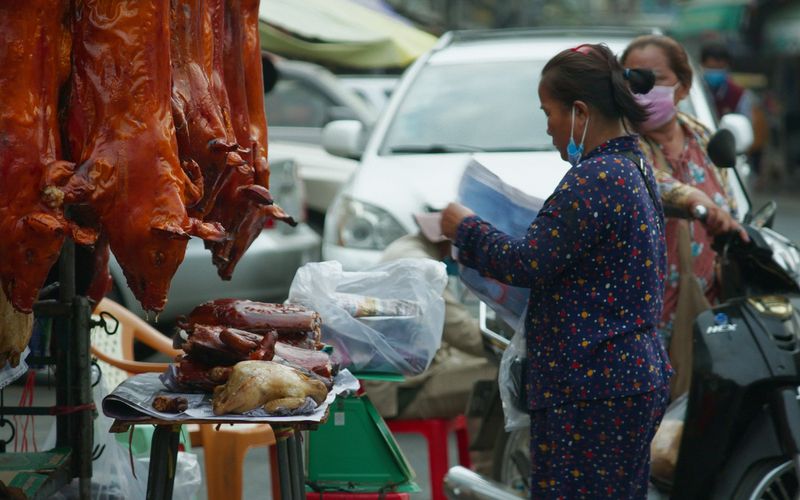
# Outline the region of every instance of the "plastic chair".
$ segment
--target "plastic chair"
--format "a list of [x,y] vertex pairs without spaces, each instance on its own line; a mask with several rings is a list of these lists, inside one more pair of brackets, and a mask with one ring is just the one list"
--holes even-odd
[[[220,427],[218,431],[214,430],[215,424],[202,424],[198,426],[189,425],[192,446],[202,446],[204,450],[205,474],[208,500],[238,499],[242,498],[243,486],[243,462],[248,449],[253,446],[270,445],[275,444],[275,437],[271,427],[266,424],[247,424]],[[120,373],[123,379],[129,375],[148,372],[162,372],[168,367],[168,363],[139,362],[133,359],[133,347],[134,339],[140,341],[161,353],[174,357],[182,352],[173,348],[170,340],[146,322],[119,304],[105,297],[95,308],[95,314],[106,312],[112,315],[120,323],[116,335],[107,335],[103,333],[93,336],[91,353],[101,361],[113,368],[102,367],[104,374],[116,368],[125,372]],[[112,381],[115,374],[111,373]]]
[[422,434],[427,441],[432,500],[446,500],[443,490],[444,477],[449,468],[448,451],[448,435],[452,430],[456,435],[459,464],[467,468],[472,467],[469,455],[469,441],[466,424],[466,419],[462,414],[452,419],[386,419],[386,424],[393,433],[415,433]]

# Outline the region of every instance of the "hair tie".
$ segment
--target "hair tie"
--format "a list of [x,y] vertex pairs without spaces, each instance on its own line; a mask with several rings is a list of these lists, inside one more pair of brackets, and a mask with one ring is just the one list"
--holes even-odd
[[580,53],[584,55],[589,55],[592,51],[592,46],[589,44],[582,44],[570,49],[571,51]]

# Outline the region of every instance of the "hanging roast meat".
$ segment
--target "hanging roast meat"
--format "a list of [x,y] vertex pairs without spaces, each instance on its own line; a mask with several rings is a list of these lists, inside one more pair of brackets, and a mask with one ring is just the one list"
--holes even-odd
[[4,290],[0,289],[0,367],[4,367],[7,361],[15,368],[19,363],[21,354],[28,344],[32,333],[33,325],[33,314],[20,312],[14,308],[6,296]]
[[269,413],[282,409],[292,410],[304,405],[307,397],[312,399],[318,406],[327,398],[328,390],[322,382],[288,366],[269,361],[244,361],[235,365],[225,385],[215,388],[212,402],[214,414],[219,415],[230,413],[242,413],[262,407]]
[[73,27],[72,73],[66,129],[72,156],[80,166],[73,169],[64,166],[50,170],[48,195],[55,202],[90,205],[107,234],[110,246],[125,274],[129,287],[146,311],[160,311],[164,307],[170,282],[184,255],[189,235],[220,241],[225,235],[221,225],[206,223],[188,216],[185,207],[201,200],[202,188],[191,181],[202,176],[197,167],[187,163],[186,167],[195,169],[186,174],[179,161],[171,105],[171,78],[168,0],[142,2],[134,0],[75,0],[73,7]]
[[178,323],[181,328],[188,329],[195,325],[212,325],[228,327],[262,335],[273,330],[277,332],[279,341],[310,349],[315,349],[320,346],[321,324],[320,314],[303,306],[266,303],[240,299],[216,299],[197,306],[187,317]]
[[69,73],[70,38],[65,19],[67,2],[55,0],[32,0],[21,2],[0,2],[0,141],[0,261],[0,281],[13,307],[22,312],[30,312],[50,269],[58,257],[65,235],[72,229],[73,237],[81,243],[92,244],[96,234],[70,226],[64,218],[61,208],[48,206],[41,197],[41,188],[47,165],[70,168],[69,163],[63,161],[58,121],[59,92]]
[[245,175],[239,172],[233,172],[227,181],[209,218],[220,222],[228,229],[230,237],[228,241],[209,245],[220,277],[230,279],[237,263],[270,219],[276,219],[296,226],[296,221],[278,207],[265,202],[268,195],[269,172],[267,161],[267,142],[260,46],[258,42],[258,1],[226,0],[225,15],[224,64],[224,78],[230,104],[233,129],[238,143],[250,145],[251,152],[249,162],[254,168],[254,175]]
[[[223,64],[224,0],[172,0],[170,7],[171,26],[172,86],[172,108],[181,163],[195,163],[199,168],[203,193],[201,199],[189,208],[190,215],[203,218],[211,208],[218,193],[232,168],[239,168],[245,176],[250,174],[252,169],[238,154],[247,150],[240,150],[233,132],[227,95],[221,78]],[[193,171],[198,170],[193,166],[186,169]]]

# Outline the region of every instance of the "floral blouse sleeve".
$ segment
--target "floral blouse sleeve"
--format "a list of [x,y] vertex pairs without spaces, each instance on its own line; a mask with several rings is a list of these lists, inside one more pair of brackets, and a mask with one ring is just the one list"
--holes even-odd
[[561,185],[546,202],[524,238],[516,239],[496,229],[489,223],[476,216],[467,217],[458,227],[455,244],[459,249],[458,258],[461,263],[497,280],[511,285],[529,288],[542,285],[560,275],[575,256],[588,252],[596,244],[599,233],[596,220],[598,213],[593,211],[589,196],[582,199],[576,190],[587,180],[576,176],[571,170],[564,178]]

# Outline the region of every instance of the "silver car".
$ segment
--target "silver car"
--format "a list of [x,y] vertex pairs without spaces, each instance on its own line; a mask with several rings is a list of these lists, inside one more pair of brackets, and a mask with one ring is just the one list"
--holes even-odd
[[[301,222],[294,228],[282,223],[277,223],[262,230],[238,264],[230,281],[221,281],[211,260],[211,253],[205,249],[202,240],[193,237],[188,243],[184,260],[172,280],[166,307],[156,320],[161,324],[169,325],[178,315],[186,314],[199,304],[210,299],[226,297],[268,301],[281,301],[285,298],[297,268],[308,262],[320,260],[320,236],[305,223]],[[270,190],[277,203],[296,219],[305,220],[304,197],[296,166],[292,160],[271,158]],[[109,267],[113,280],[114,286],[110,296],[135,313],[144,315],[144,311],[128,287],[121,268],[112,255]]]

